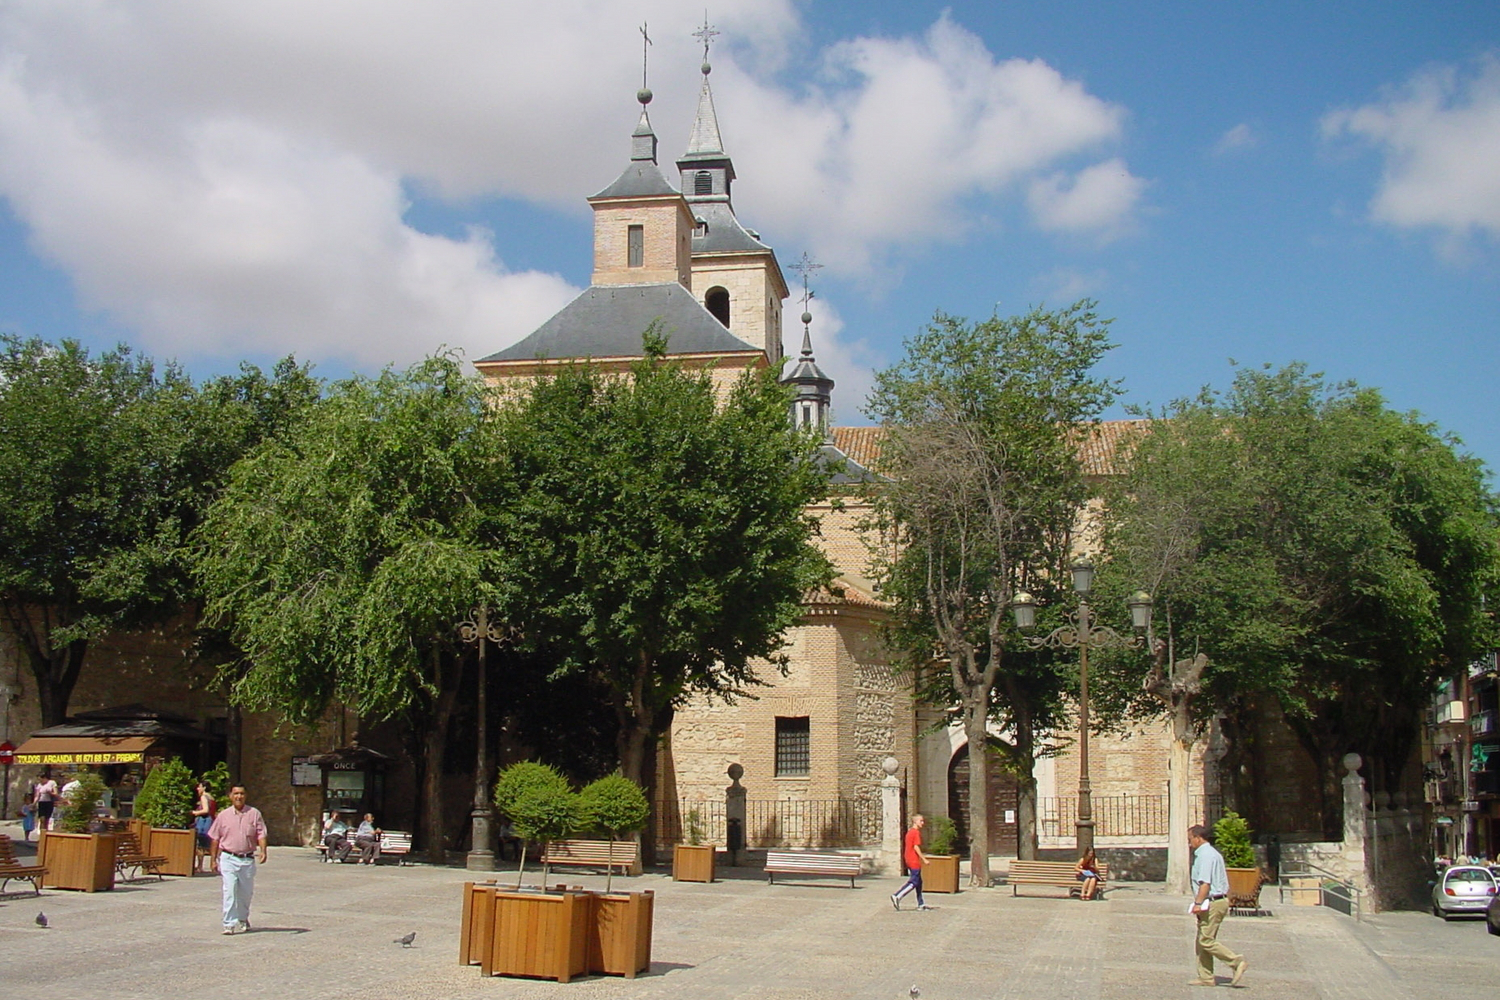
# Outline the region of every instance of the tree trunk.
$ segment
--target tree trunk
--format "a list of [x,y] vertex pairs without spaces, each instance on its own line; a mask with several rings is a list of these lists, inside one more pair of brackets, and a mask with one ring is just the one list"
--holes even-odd
[[52,621],[52,612],[59,610],[48,606],[36,607],[23,605],[8,599],[3,605],[3,614],[10,631],[25,654],[36,682],[42,724],[44,728],[65,723],[70,700],[89,646],[88,639],[80,639],[61,647],[52,646],[50,638],[52,629],[66,619],[66,613],[58,613],[58,622]]
[[1036,860],[1038,838],[1037,823],[1037,786],[1034,774],[1035,766],[1035,734],[1030,711],[1017,711],[1015,727],[1015,749],[1017,788],[1017,857],[1022,860]]
[[1169,749],[1168,806],[1167,810],[1168,839],[1166,888],[1169,893],[1184,894],[1189,893],[1190,853],[1186,831],[1189,826],[1203,821],[1202,817],[1190,818],[1189,778],[1190,760],[1193,741],[1187,703],[1178,705],[1173,714],[1172,725],[1173,731]]
[[428,860],[434,864],[447,864],[447,845],[443,785],[443,764],[450,724],[457,698],[458,678],[445,675],[458,671],[456,667],[444,667],[445,658],[440,647],[433,648],[434,672],[439,692],[434,702],[430,722],[423,739],[423,828]]
[[990,762],[987,742],[988,698],[981,695],[977,699],[967,695],[963,707],[964,728],[969,750],[967,765],[969,769],[968,829],[970,844],[971,886],[988,887],[991,880],[989,869]]
[[619,723],[617,739],[617,754],[622,775],[645,788],[646,782],[647,747],[655,730],[655,712],[648,703],[646,688],[652,664],[649,654],[642,652],[636,664],[630,691],[614,688],[614,705]]

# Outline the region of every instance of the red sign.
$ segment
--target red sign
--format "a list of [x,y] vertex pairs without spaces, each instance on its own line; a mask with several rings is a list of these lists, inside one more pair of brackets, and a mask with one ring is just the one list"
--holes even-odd
[[8,741],[0,743],[0,765],[8,767],[14,763],[16,747]]

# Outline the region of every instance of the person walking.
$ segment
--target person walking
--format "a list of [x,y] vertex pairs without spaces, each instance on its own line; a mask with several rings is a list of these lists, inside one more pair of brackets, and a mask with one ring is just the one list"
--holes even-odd
[[904,838],[903,859],[909,873],[907,881],[890,897],[894,907],[899,911],[901,900],[911,892],[915,892],[919,910],[932,910],[925,902],[922,890],[922,869],[928,860],[921,847],[922,830],[925,825],[925,817],[919,813],[912,817],[911,825]]
[[222,881],[223,934],[228,935],[250,930],[249,913],[253,893],[256,865],[267,862],[267,828],[259,810],[246,804],[247,794],[244,785],[234,785],[230,791],[231,808],[219,810],[209,828],[213,870],[220,873]]
[[1196,917],[1196,948],[1198,975],[1189,985],[1215,986],[1214,965],[1215,958],[1229,965],[1233,971],[1230,986],[1238,986],[1248,966],[1246,959],[1230,950],[1216,938],[1229,907],[1227,870],[1222,856],[1210,842],[1208,828],[1197,825],[1189,828],[1188,838],[1193,855],[1190,879],[1195,888],[1195,898],[1189,912]]
[[56,801],[60,792],[58,784],[52,776],[49,768],[45,768],[40,779],[33,788],[33,799],[36,809],[36,822],[39,833],[53,830],[52,822]]

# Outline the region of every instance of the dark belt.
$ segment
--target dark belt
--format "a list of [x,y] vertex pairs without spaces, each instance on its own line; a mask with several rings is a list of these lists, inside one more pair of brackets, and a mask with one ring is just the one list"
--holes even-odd
[[228,855],[243,859],[251,859],[255,857],[255,852],[245,853],[241,853],[226,851],[220,852]]
[[1227,894],[1222,894],[1218,895],[1210,895],[1208,898],[1209,901],[1214,901],[1226,899],[1228,898]]

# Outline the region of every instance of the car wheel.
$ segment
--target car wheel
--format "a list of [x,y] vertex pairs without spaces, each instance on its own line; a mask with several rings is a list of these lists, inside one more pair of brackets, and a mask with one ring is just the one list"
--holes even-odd
[[1443,915],[1437,904],[1434,902],[1432,905],[1432,912],[1433,916],[1437,917],[1441,917]]
[[1498,927],[1493,923],[1487,920],[1486,922],[1488,933],[1492,935],[1500,936],[1500,927]]

